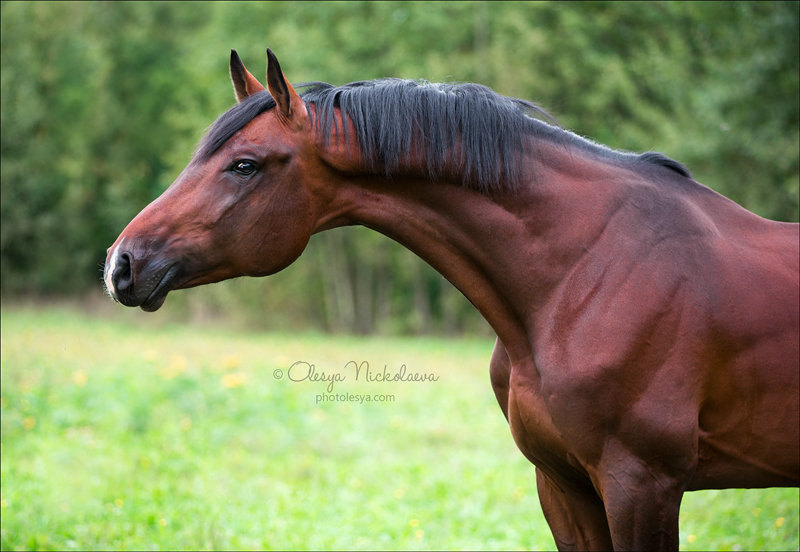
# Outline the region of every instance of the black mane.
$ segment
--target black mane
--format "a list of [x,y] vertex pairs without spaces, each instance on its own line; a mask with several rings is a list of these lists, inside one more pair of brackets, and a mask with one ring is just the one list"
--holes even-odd
[[361,150],[366,153],[370,168],[388,175],[396,174],[406,160],[413,143],[421,145],[429,178],[438,178],[447,165],[459,167],[463,185],[486,192],[504,181],[512,186],[521,180],[520,160],[527,136],[535,131],[534,120],[528,114],[547,115],[542,110],[528,102],[499,95],[484,86],[475,84],[442,84],[396,79],[383,79],[374,81],[356,82],[338,88],[324,83],[314,83],[302,98],[315,106],[317,127],[324,137],[330,137],[335,125],[334,111],[337,107],[352,120]]
[[[370,168],[392,176],[402,171],[412,144],[421,145],[428,177],[440,177],[444,166],[453,166],[454,145],[458,144],[455,166],[459,167],[463,185],[485,193],[494,190],[515,188],[523,179],[520,161],[532,137],[576,146],[610,161],[633,161],[636,166],[647,167],[662,166],[684,176],[690,176],[686,167],[662,154],[650,152],[640,155],[617,152],[533,117],[549,117],[546,112],[529,102],[500,95],[479,84],[441,84],[399,79],[380,79],[352,83],[337,87],[324,83],[303,83],[295,86],[306,89],[300,94],[306,104],[314,104],[316,130],[327,140],[337,130],[334,112],[337,108],[352,121],[358,143]],[[198,148],[197,156],[207,159],[256,116],[274,107],[275,102],[267,91],[249,97],[226,112],[213,124]]]

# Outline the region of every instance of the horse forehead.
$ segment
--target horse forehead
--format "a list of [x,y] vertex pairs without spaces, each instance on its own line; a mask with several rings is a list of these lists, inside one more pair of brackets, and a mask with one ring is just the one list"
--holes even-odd
[[[236,153],[248,153],[241,150],[253,150],[249,153],[256,154],[265,153],[271,150],[281,150],[286,153],[299,149],[313,141],[313,133],[305,126],[292,127],[283,120],[275,109],[270,109],[256,115],[229,135],[221,145],[211,155],[204,155],[202,145],[198,152],[200,162],[208,161],[212,162]],[[205,141],[214,140],[212,133],[212,138],[205,137]],[[219,132],[224,132],[224,127]],[[219,121],[214,125],[220,125]]]
[[241,129],[231,137],[230,143],[234,145],[245,143],[249,143],[255,145],[267,145],[277,143],[285,143],[292,140],[293,133],[286,126],[281,123],[279,119],[275,114],[275,110],[270,110],[256,116]]

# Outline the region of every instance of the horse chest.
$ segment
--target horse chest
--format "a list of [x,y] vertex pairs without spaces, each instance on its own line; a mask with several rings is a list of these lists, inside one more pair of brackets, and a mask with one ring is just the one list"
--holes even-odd
[[571,479],[588,477],[588,473],[576,454],[575,444],[565,439],[561,428],[555,423],[549,406],[542,391],[540,381],[527,370],[512,368],[509,384],[508,405],[508,419],[512,435],[520,451],[536,466],[549,472],[567,477]]

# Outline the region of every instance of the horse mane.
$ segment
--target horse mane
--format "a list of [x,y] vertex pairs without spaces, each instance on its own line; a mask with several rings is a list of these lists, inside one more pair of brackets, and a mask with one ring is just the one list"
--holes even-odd
[[[426,174],[433,179],[440,177],[445,166],[457,166],[464,186],[485,193],[515,188],[523,181],[522,160],[531,138],[545,139],[577,147],[612,162],[634,161],[633,166],[643,168],[661,166],[688,177],[690,173],[683,165],[659,153],[652,152],[636,155],[612,150],[545,122],[541,118],[553,119],[545,111],[529,101],[503,96],[482,85],[469,83],[447,84],[391,78],[356,82],[337,87],[323,82],[295,84],[307,105],[312,103],[316,130],[327,143],[337,130],[336,108],[352,121],[356,139],[370,169],[391,176],[401,174],[413,145],[419,148],[426,162]],[[227,111],[212,125],[196,151],[200,159],[207,159],[256,116],[277,105],[266,90],[250,96]],[[346,140],[350,140],[346,125],[342,132]]]
[[527,135],[534,132],[532,115],[547,116],[545,112],[530,102],[502,96],[484,86],[476,84],[446,84],[398,79],[381,79],[353,83],[336,88],[326,83],[311,83],[302,97],[307,102],[315,105],[317,130],[327,139],[336,129],[335,109],[340,109],[352,122],[361,151],[366,152],[368,166],[389,176],[399,172],[413,147],[421,148],[427,175],[434,179],[440,177],[445,166],[458,166],[463,185],[487,192],[503,181],[512,186],[522,180],[521,161]]

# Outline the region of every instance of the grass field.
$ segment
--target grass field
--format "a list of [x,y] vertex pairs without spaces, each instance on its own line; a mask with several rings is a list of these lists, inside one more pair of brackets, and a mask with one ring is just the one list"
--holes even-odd
[[[106,318],[60,309],[3,309],[2,314],[2,499],[1,549],[123,550],[146,549],[551,549],[555,547],[537,501],[533,469],[517,450],[491,391],[487,369],[493,342],[482,339],[359,338],[338,336],[255,334],[223,329],[141,324],[146,315]],[[798,489],[704,491],[686,494],[681,513],[681,548],[688,550],[798,550]],[[375,382],[376,373],[399,371],[404,364],[407,375],[433,376],[435,381]],[[352,362],[368,362],[374,381],[365,381],[364,365],[357,380]],[[294,381],[308,376],[311,363],[318,381]]]

